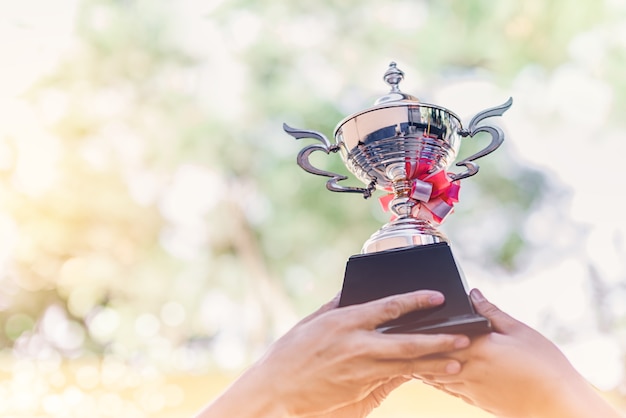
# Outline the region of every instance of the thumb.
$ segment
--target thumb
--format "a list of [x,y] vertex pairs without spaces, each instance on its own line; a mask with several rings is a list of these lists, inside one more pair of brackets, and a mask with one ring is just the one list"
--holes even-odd
[[[399,294],[353,306],[347,307],[351,313],[349,317],[352,321],[353,325],[360,327],[364,326],[368,328],[373,329],[379,325],[391,320],[396,319],[405,314],[415,310],[432,308],[436,306],[441,305],[444,301],[444,296],[440,292],[428,290],[421,290],[402,294]],[[346,316],[345,321],[349,320]]]
[[502,311],[495,305],[488,301],[478,289],[473,289],[470,293],[471,300],[474,307],[479,314],[489,319],[495,331],[502,333],[507,333],[511,328],[521,323],[509,315]]

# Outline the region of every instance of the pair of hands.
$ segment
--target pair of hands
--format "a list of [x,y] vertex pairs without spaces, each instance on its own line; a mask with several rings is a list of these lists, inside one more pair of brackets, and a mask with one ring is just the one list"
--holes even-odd
[[394,296],[360,305],[338,308],[338,297],[299,323],[272,345],[266,354],[240,377],[228,390],[200,414],[199,418],[230,416],[261,418],[265,417],[354,418],[365,417],[384,400],[391,391],[409,379],[416,378],[500,417],[567,418],[616,418],[620,417],[576,371],[556,346],[536,331],[506,314],[485,299],[479,291],[473,290],[470,295],[477,312],[491,320],[494,332],[472,339],[459,335],[383,334],[375,330],[377,326],[413,310],[433,307],[443,303],[443,296],[437,292],[421,291]]

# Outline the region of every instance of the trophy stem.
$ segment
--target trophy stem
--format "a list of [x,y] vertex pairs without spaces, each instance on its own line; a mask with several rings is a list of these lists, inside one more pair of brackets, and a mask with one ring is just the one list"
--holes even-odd
[[407,179],[404,164],[391,164],[387,170],[387,175],[391,179],[394,197],[389,204],[389,209],[395,218],[384,225],[367,240],[362,248],[361,253],[366,254],[383,251],[442,242],[448,242],[446,236],[435,228],[429,221],[413,217],[414,211],[420,202],[411,198],[411,182]]

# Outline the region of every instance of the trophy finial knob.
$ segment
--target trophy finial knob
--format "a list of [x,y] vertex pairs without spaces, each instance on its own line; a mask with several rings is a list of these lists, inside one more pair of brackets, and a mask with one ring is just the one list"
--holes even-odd
[[418,102],[419,100],[415,97],[409,94],[404,93],[400,90],[398,85],[404,78],[404,72],[398,68],[396,62],[392,61],[389,66],[383,77],[384,81],[391,87],[390,91],[385,95],[376,100],[375,105],[381,105],[389,102],[408,101]]
[[391,92],[395,93],[396,92],[400,92],[398,85],[404,78],[404,72],[397,68],[397,63],[392,61],[389,65],[389,67],[385,73],[383,77],[384,81],[391,87]]

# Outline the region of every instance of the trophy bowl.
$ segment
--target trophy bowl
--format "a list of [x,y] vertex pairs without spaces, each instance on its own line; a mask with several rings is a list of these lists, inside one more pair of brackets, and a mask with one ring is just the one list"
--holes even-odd
[[[363,245],[362,254],[414,245],[433,243],[445,240],[445,236],[435,228],[430,220],[420,216],[413,216],[414,211],[420,204],[416,189],[417,182],[432,174],[448,169],[456,157],[459,149],[461,123],[458,117],[444,108],[403,100],[379,104],[375,107],[351,116],[339,124],[335,131],[335,139],[341,155],[348,169],[363,182],[374,181],[377,188],[393,192],[394,198],[388,208],[394,215],[394,220],[385,225]],[[430,194],[430,189],[427,182],[419,183],[423,195]]]
[[366,184],[375,179],[379,188],[385,189],[392,187],[396,178],[415,178],[419,171],[433,172],[448,168],[453,162],[459,150],[461,122],[455,114],[442,108],[415,102],[401,101],[386,103],[351,116],[339,123],[334,134],[341,155],[349,170],[358,178]]
[[[484,318],[477,316],[468,302],[464,279],[449,249],[447,237],[437,228],[453,210],[454,204],[458,202],[460,181],[477,173],[480,168],[474,161],[496,150],[505,139],[500,127],[481,123],[486,118],[502,115],[512,104],[512,98],[499,106],[482,111],[473,117],[465,129],[456,114],[440,106],[420,102],[417,98],[401,91],[398,86],[405,74],[392,62],[382,78],[392,88],[371,107],[347,117],[338,124],[334,132],[334,144],[319,132],[291,128],[284,123],[283,129],[296,139],[312,138],[320,142],[304,147],[298,155],[297,162],[306,172],[330,178],[325,187],[334,192],[360,193],[368,199],[374,190],[381,190],[387,193],[380,201],[392,215],[391,220],[374,233],[364,244],[359,255],[351,257],[348,263],[340,305],[352,304],[419,288],[428,288],[443,291],[448,302],[442,314],[426,318],[420,313],[384,328],[396,332],[431,332],[455,329],[484,331],[490,329]],[[318,169],[309,162],[309,155],[317,151],[340,154],[348,170],[367,187],[350,187],[338,184],[348,176]],[[457,158],[462,139],[475,136],[478,132],[487,132],[492,140],[480,151],[455,163],[464,170],[457,173],[448,171]],[[417,271],[429,277],[418,280],[411,279],[410,274]],[[373,277],[375,271],[377,276],[392,276],[393,281]],[[355,275],[368,277],[355,279]]]

